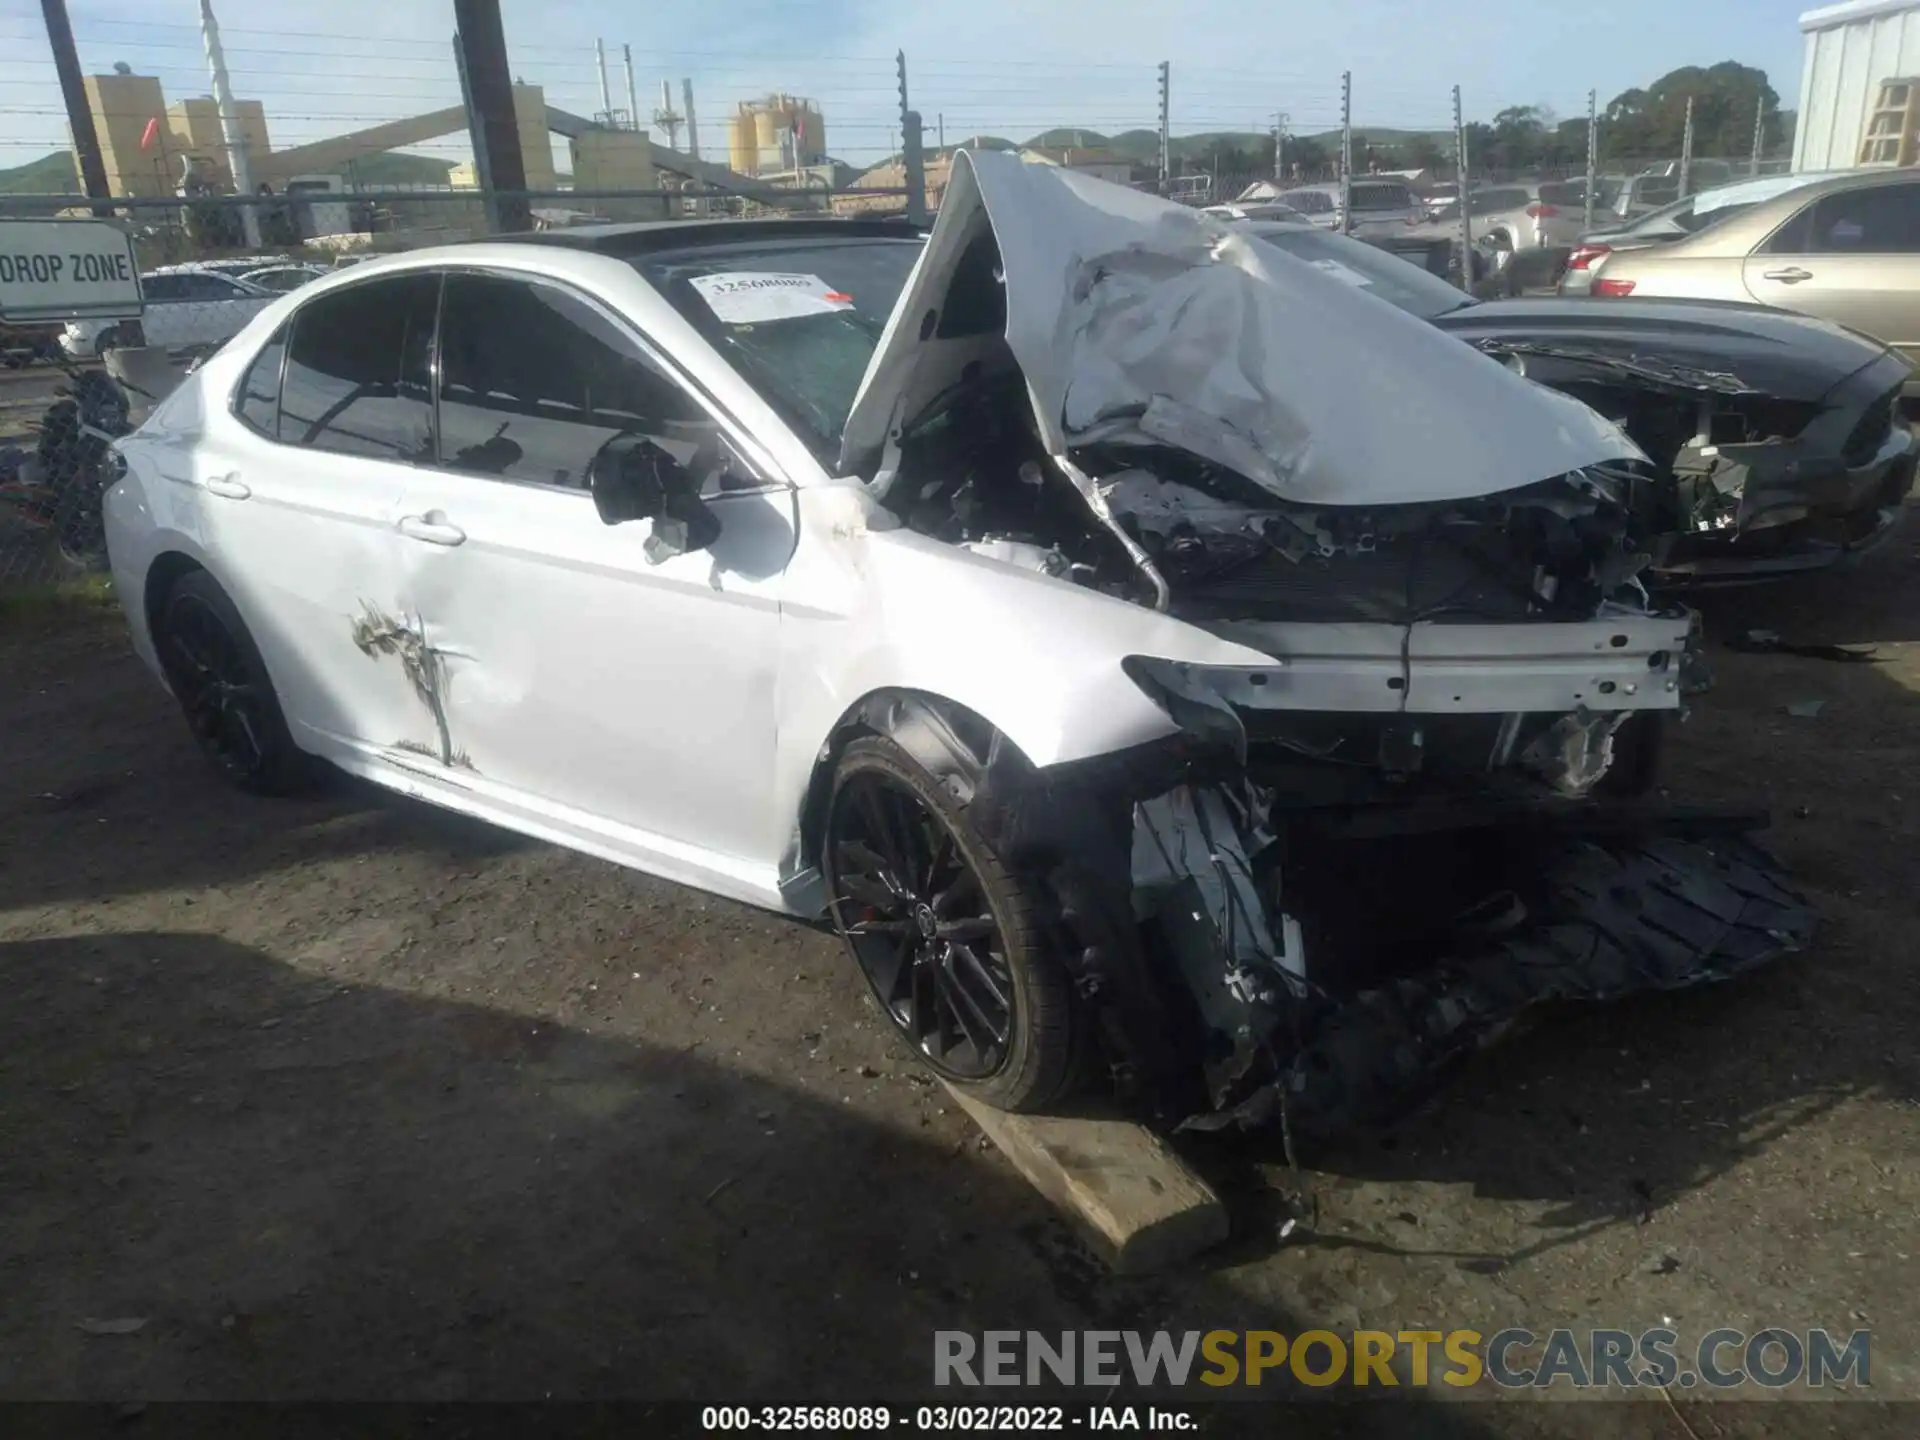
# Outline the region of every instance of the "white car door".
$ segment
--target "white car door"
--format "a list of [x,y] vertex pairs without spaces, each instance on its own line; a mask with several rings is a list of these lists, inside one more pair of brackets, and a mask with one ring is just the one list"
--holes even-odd
[[441,752],[439,726],[415,679],[419,656],[403,613],[397,523],[404,480],[412,463],[432,453],[432,401],[429,359],[438,281],[428,273],[379,279],[334,291],[301,308],[259,353],[235,390],[231,416],[213,416],[190,453],[191,475],[172,476],[196,487],[213,569],[239,607],[268,665],[299,744],[364,771],[386,759]]
[[[768,811],[773,759],[780,581],[796,540],[792,491],[746,469],[718,421],[623,319],[573,291],[509,274],[450,272],[444,288],[438,357],[439,471],[409,471],[400,530],[409,602],[431,652],[447,723],[449,776],[536,824],[650,853],[671,874],[674,852],[702,851],[702,863],[762,869],[774,859]],[[703,551],[649,556],[655,522],[602,523],[586,481],[599,448],[620,433],[645,435],[707,477],[702,491],[722,529]]]

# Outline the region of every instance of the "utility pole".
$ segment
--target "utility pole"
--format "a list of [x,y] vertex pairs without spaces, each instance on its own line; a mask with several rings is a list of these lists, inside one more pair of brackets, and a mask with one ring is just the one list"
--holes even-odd
[[659,108],[655,111],[653,119],[667,134],[668,148],[677,149],[679,128],[684,118],[673,109],[670,80],[662,78],[661,83]]
[[1278,112],[1276,116],[1274,177],[1277,182],[1285,179],[1284,156],[1284,142],[1288,135],[1289,115],[1285,112]]
[[1170,148],[1170,62],[1163,61],[1158,64],[1159,113],[1158,126],[1158,162],[1159,192],[1163,197],[1169,193],[1171,173]]
[[700,152],[693,89],[690,78],[683,77],[682,85],[684,118],[687,130],[687,153],[694,159],[700,159]]
[[473,126],[471,132],[477,157],[484,146],[490,179],[495,188],[495,222],[500,232],[522,232],[531,229],[531,207],[526,196],[527,182],[498,0],[454,0],[458,39],[462,45],[465,76],[472,99]]
[[636,80],[630,45],[623,44],[623,63],[626,95],[628,102],[627,124],[630,129],[637,131],[644,131],[646,127],[641,120],[637,105],[637,95]]
[[[105,200],[110,193],[91,109],[86,95],[73,35],[64,0],[42,0],[43,16],[69,122],[78,170],[85,193],[96,202]],[[111,216],[110,206],[96,203],[92,212],[99,217]]]
[[1453,113],[1458,174],[1459,214],[1461,255],[1461,287],[1471,293],[1473,285],[1473,244],[1469,190],[1470,157],[1468,152],[1460,86],[1453,86]]
[[937,143],[939,151],[944,154],[945,150],[944,133],[944,112],[937,112]]
[[262,243],[257,206],[250,201],[253,191],[248,154],[232,92],[210,0],[201,0],[200,7],[202,32],[232,184],[237,195],[248,198],[240,207],[244,239],[248,248],[257,250]]
[[489,233],[498,233],[500,229],[498,209],[484,133],[474,103],[461,36],[456,32],[453,37],[454,58],[474,157],[476,182],[481,196],[484,219]]
[[595,46],[595,60],[598,77],[602,109],[599,119],[610,128],[614,126],[615,118],[608,78],[603,42],[596,37]]
[[1583,232],[1593,230],[1596,199],[1598,136],[1597,91],[1590,89],[1589,96],[1588,136],[1583,228]]
[[1342,119],[1340,170],[1340,197],[1342,234],[1350,234],[1352,229],[1351,203],[1352,137],[1351,114],[1351,71],[1342,73],[1341,109]]
[[1764,96],[1756,98],[1756,111],[1753,136],[1751,173],[1757,176],[1760,172],[1764,151],[1765,112],[1764,105]]
[[1684,199],[1691,195],[1691,174],[1694,137],[1694,97],[1689,95],[1686,102],[1679,180],[1679,198]]
[[906,61],[903,50],[897,52],[896,59],[902,145],[902,161],[906,192],[906,216],[911,223],[922,224],[927,221],[927,207],[922,136],[920,114],[910,108]]

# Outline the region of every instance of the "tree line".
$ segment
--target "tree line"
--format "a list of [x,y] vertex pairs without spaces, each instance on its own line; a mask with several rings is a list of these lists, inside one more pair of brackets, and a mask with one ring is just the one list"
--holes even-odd
[[[1727,60],[1709,67],[1688,66],[1673,70],[1645,88],[1625,90],[1599,110],[1598,157],[1602,170],[1678,158],[1682,151],[1688,97],[1693,98],[1694,155],[1704,157],[1745,158],[1752,152],[1756,113],[1762,118],[1762,156],[1775,157],[1790,150],[1795,116],[1783,110],[1764,70]],[[1490,122],[1474,121],[1465,126],[1470,165],[1474,172],[1585,172],[1588,147],[1588,117],[1561,118],[1542,105],[1515,105],[1499,111]],[[1357,127],[1353,143],[1355,170],[1452,169],[1454,144],[1449,134],[1373,136]],[[1221,143],[1189,163],[1212,166],[1221,174],[1272,174],[1275,145],[1270,137],[1254,146]],[[1336,172],[1338,136],[1288,137],[1284,157],[1289,172],[1312,177]]]

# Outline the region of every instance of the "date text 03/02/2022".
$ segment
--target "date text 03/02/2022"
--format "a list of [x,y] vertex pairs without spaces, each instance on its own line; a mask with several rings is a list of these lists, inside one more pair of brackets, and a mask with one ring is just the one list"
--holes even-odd
[[991,1433],[1132,1430],[1178,1433],[1197,1429],[1199,1422],[1189,1410],[1156,1405],[1026,1406],[958,1405],[886,1406],[781,1405],[769,1406],[706,1406],[701,1411],[701,1428],[706,1431],[763,1432],[828,1432]]

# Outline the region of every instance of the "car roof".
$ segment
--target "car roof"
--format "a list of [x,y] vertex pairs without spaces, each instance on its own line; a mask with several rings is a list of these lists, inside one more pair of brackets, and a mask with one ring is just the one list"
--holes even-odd
[[901,218],[779,216],[750,219],[727,218],[604,224],[488,238],[483,242],[464,243],[523,244],[579,250],[625,258],[659,252],[760,240],[885,238],[890,239],[919,239],[925,228]]

